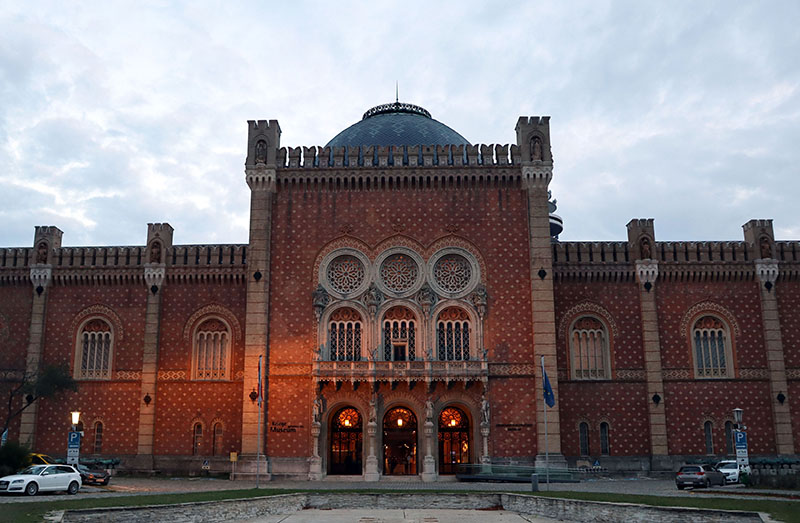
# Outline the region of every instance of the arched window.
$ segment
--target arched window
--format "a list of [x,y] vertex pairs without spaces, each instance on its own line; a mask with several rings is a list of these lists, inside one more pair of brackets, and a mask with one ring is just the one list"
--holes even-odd
[[79,332],[76,354],[75,379],[111,379],[113,349],[113,332],[109,323],[100,318],[93,318],[83,324]]
[[731,349],[727,326],[722,320],[714,316],[702,316],[695,323],[692,330],[693,350],[696,376],[702,378],[720,378],[733,377],[731,362]]
[[735,444],[733,428],[733,423],[730,421],[725,421],[725,437],[726,455],[734,455]]
[[573,324],[570,334],[570,343],[572,370],[572,379],[611,379],[609,347],[607,332],[604,324],[598,319],[590,316],[585,316],[577,319]]
[[416,359],[416,318],[413,312],[406,307],[396,306],[388,310],[384,316],[383,327],[384,359],[392,361],[412,361]]
[[223,442],[222,440],[223,436],[223,428],[221,423],[218,422],[214,424],[212,431],[213,435],[212,446],[212,455],[216,456],[223,454],[222,446]]
[[231,347],[229,328],[224,322],[216,318],[210,318],[201,322],[196,329],[194,338],[193,377],[198,380],[228,380],[230,372],[229,367]]
[[582,421],[579,425],[579,440],[580,452],[581,456],[587,456],[590,454],[589,441],[589,428],[588,423]]
[[713,425],[711,421],[706,421],[704,424],[704,428],[705,450],[706,454],[714,454],[713,437]]
[[609,430],[609,424],[606,422],[602,422],[600,425],[600,437],[601,455],[607,456],[610,455]]
[[437,354],[439,360],[470,360],[470,351],[471,329],[469,317],[465,310],[456,307],[448,307],[439,314],[437,322]]
[[95,423],[94,430],[94,440],[93,453],[98,454],[102,453],[103,429],[103,423],[99,421]]
[[201,423],[195,423],[193,427],[192,436],[192,455],[201,455],[202,435],[203,430]]
[[361,317],[359,313],[353,309],[344,307],[336,310],[330,317],[328,335],[330,351],[330,359],[334,361],[357,361],[361,359],[363,326]]
[[329,470],[332,475],[336,474],[353,475],[362,473],[362,443],[363,439],[362,422],[362,417],[356,409],[348,406],[341,409],[331,420],[330,453]]
[[438,431],[439,453],[439,474],[456,474],[458,464],[470,463],[470,454],[469,421],[462,410],[454,407],[444,408],[439,417]]

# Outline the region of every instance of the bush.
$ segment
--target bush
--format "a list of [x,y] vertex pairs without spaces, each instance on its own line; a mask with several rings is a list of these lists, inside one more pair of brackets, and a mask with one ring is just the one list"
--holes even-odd
[[0,477],[12,474],[16,472],[30,464],[30,457],[29,459],[30,450],[22,444],[13,441],[9,441],[4,446],[0,448]]

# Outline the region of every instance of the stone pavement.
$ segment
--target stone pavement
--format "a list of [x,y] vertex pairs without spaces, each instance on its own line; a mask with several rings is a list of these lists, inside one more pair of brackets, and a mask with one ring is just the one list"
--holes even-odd
[[382,510],[356,509],[326,510],[311,509],[302,511],[289,515],[277,515],[241,521],[240,523],[316,523],[320,522],[331,523],[512,523],[555,522],[555,520],[526,515],[500,510],[495,511],[479,510],[449,510],[445,509],[427,510]]

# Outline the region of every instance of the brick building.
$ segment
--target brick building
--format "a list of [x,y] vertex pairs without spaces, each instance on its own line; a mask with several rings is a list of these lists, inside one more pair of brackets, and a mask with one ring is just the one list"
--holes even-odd
[[[83,455],[118,456],[128,468],[194,471],[207,459],[215,470],[229,470],[229,452],[241,453],[240,470],[253,472],[257,454],[272,475],[315,478],[339,474],[363,475],[366,480],[407,473],[429,481],[454,472],[458,463],[536,463],[545,454],[544,414],[547,418],[549,452],[555,461],[573,465],[597,460],[609,469],[668,469],[690,456],[731,455],[732,408],[744,408],[751,455],[788,455],[800,453],[800,351],[796,337],[800,329],[800,243],[774,240],[771,220],[748,221],[741,242],[658,242],[651,219],[632,219],[623,242],[558,242],[562,225],[547,191],[553,172],[548,117],[518,118],[516,142],[510,145],[475,145],[416,106],[396,103],[375,107],[323,147],[281,147],[278,121],[250,121],[244,174],[251,193],[250,237],[247,245],[178,245],[168,224],[149,224],[143,246],[62,247],[62,232],[54,226],[36,227],[32,246],[0,249],[0,365],[7,384],[50,363],[68,366],[79,384],[79,391],[34,403],[12,426],[9,434],[41,451],[63,456],[70,409],[82,411]],[[541,357],[557,397],[555,406],[543,411]],[[257,402],[258,361],[264,370],[264,402]]]

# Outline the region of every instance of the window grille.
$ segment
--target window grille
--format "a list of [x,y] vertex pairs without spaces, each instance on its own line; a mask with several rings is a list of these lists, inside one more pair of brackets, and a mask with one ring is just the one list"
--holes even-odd
[[212,453],[215,456],[223,454],[222,446],[223,428],[221,423],[216,423],[213,428],[213,432]]
[[588,423],[584,422],[579,423],[579,438],[580,454],[583,456],[588,456],[590,452],[589,443],[589,428]]
[[469,317],[466,312],[462,309],[451,307],[442,311],[439,316],[437,324],[437,354],[439,360],[457,361],[470,359],[470,324]]
[[77,373],[77,379],[111,379],[111,364],[113,348],[113,336],[111,326],[102,319],[96,318],[84,323],[79,338]]
[[212,318],[205,321],[198,326],[195,336],[194,378],[200,380],[224,380],[229,379],[230,341],[230,335],[227,325],[217,319]]
[[593,317],[581,317],[573,325],[571,332],[572,372],[573,379],[610,379],[609,346],[605,326],[601,321]]
[[383,329],[384,359],[388,361],[414,361],[416,358],[416,320],[414,314],[408,309],[404,307],[392,307],[386,314],[384,318]]
[[721,320],[712,316],[704,316],[695,323],[693,330],[693,338],[696,373],[697,377],[710,378],[719,378],[732,377],[730,366],[730,360],[728,356],[729,344],[727,337],[727,328]]
[[361,359],[362,336],[362,324],[360,315],[354,310],[349,308],[343,308],[335,311],[332,315],[329,324],[329,337],[330,359],[334,361],[357,361]]

